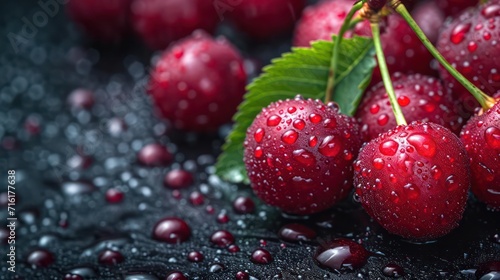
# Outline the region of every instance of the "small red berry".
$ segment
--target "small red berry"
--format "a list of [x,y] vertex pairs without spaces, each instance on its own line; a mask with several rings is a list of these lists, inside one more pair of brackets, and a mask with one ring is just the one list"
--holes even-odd
[[66,9],[69,15],[85,32],[88,36],[100,42],[116,44],[123,40],[129,29],[128,20],[130,1],[128,0],[108,0],[104,1],[98,0],[71,0],[66,4]]
[[430,0],[418,4],[412,11],[412,15],[414,19],[430,41],[434,44],[437,42],[439,36],[440,28],[444,23],[446,17],[442,10],[438,6],[435,1]]
[[[355,1],[349,0],[338,0],[334,1],[322,1],[315,5],[310,6],[305,9],[296,27],[293,42],[293,46],[308,47],[312,41],[321,40],[331,41],[332,35],[338,33],[345,18],[352,7]],[[368,21],[364,21],[355,27],[354,34],[365,36],[371,36],[370,26]],[[345,35],[345,37],[351,37],[354,33],[349,30]]]
[[346,197],[352,187],[352,162],[356,156],[361,144],[357,122],[352,118],[340,114],[336,108],[328,106],[317,100],[297,98],[293,100],[280,101],[273,103],[261,111],[247,131],[245,142],[244,161],[252,187],[257,196],[267,203],[280,208],[285,212],[297,214],[308,214],[318,212],[329,208],[342,199]]
[[[500,55],[500,44],[496,43],[500,40],[500,1],[495,0],[488,2],[473,9],[469,9],[463,12],[443,27],[441,31],[437,45],[438,50],[448,62],[462,74],[471,82],[486,93],[492,95],[500,89]],[[445,86],[451,88],[454,94],[455,98],[461,102],[464,108],[463,116],[468,118],[475,110],[479,105],[472,95],[441,66],[439,72]]]
[[170,43],[189,35],[195,30],[200,29],[210,33],[214,31],[218,22],[218,18],[215,10],[212,1],[200,0],[134,0],[131,5],[131,18],[133,27],[137,34],[153,49],[163,49],[169,46]]
[[414,122],[406,126],[401,125],[383,134],[369,142],[360,150],[359,156],[354,165],[356,193],[366,211],[389,232],[411,239],[430,239],[442,236],[458,226],[464,211],[470,184],[469,165],[465,149],[459,138],[447,129],[437,124]]
[[[414,33],[410,27],[402,17],[398,15],[389,15],[386,21],[381,22],[381,25],[384,30],[381,35],[382,45],[388,67],[390,72],[415,73],[432,75],[436,72],[429,66],[432,60],[432,56]],[[305,9],[301,19],[298,23],[296,28],[293,42],[294,46],[309,46],[311,42],[318,40],[332,41],[332,35],[337,34],[345,18],[352,7],[355,1],[351,0],[337,0],[333,1],[324,1]],[[351,37],[354,33],[355,35],[371,37],[371,30],[369,22],[366,20],[357,24],[352,32],[347,32],[344,37]],[[375,84],[382,80],[378,66],[373,73],[372,84]]]
[[447,16],[453,16],[457,15],[464,10],[469,7],[473,7],[479,3],[479,0],[436,0],[437,5],[440,7]]
[[388,1],[386,0],[369,0],[366,2],[370,8],[371,9],[376,12],[380,10],[386,5]]
[[174,126],[179,129],[195,131],[213,131],[221,125],[230,121],[245,92],[246,76],[243,66],[243,60],[239,53],[228,41],[221,39],[214,39],[204,33],[197,32],[196,34],[174,44],[164,53],[152,72],[149,84],[148,92],[153,98],[163,117],[171,121]]
[[[461,128],[462,120],[458,115],[455,108],[455,104],[450,92],[443,88],[439,80],[435,78],[418,74],[406,76],[400,73],[395,73],[391,77],[398,103],[408,122],[416,121],[431,122],[441,125],[452,130],[458,134]],[[397,126],[395,118],[383,82],[379,82],[365,94],[356,114],[356,117],[362,126],[362,134],[366,141],[373,139],[379,134]]]
[[472,180],[472,192],[479,200],[485,203],[493,209],[500,210],[500,116],[500,103],[497,103],[490,109],[481,115],[472,117],[464,127],[461,133],[461,139],[465,146],[470,160]]
[[248,34],[252,37],[258,39],[268,39],[292,31],[296,20],[299,18],[302,11],[305,6],[305,0],[276,0],[272,1],[264,0],[244,0],[235,5],[233,10],[228,12],[228,16],[235,24],[238,28]]

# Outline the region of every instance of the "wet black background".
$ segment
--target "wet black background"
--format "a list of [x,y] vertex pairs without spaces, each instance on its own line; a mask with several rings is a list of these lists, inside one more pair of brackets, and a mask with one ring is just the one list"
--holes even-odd
[[[297,222],[293,217],[283,217],[277,210],[258,204],[255,214],[239,215],[232,210],[231,200],[239,194],[249,194],[247,187],[226,184],[213,175],[213,164],[229,127],[224,127],[215,135],[199,135],[176,132],[153,115],[150,102],[143,92],[150,63],[157,57],[133,40],[121,47],[105,48],[88,44],[61,10],[52,17],[15,51],[7,35],[21,33],[24,16],[33,23],[33,15],[42,9],[33,1],[3,1],[0,5],[0,145],[0,192],[6,192],[7,169],[16,169],[16,191],[19,200],[15,207],[19,225],[16,231],[17,276],[6,270],[6,245],[1,245],[1,279],[60,279],[72,269],[86,267],[95,272],[89,279],[162,279],[172,270],[182,271],[191,279],[233,279],[237,271],[246,271],[256,279],[351,279],[356,278],[371,279],[384,278],[381,269],[388,263],[396,263],[404,268],[408,279],[475,279],[474,270],[481,263],[494,260],[500,261],[500,244],[492,237],[500,232],[499,214],[487,211],[485,207],[471,198],[461,226],[446,237],[427,244],[414,244],[388,234],[370,219],[357,204],[349,200],[331,211],[298,221],[316,229],[320,235],[316,240],[304,243],[290,243],[279,240],[277,232],[284,223]],[[339,274],[318,268],[311,258],[317,245],[336,237],[345,237],[360,242],[375,255],[360,269]],[[242,50],[246,57],[265,65],[269,59],[289,49],[289,37],[265,44],[251,44],[225,24],[218,32],[226,35]],[[192,235],[189,241],[176,246],[151,240],[152,227],[160,218],[174,216],[184,218],[192,228]],[[163,143],[175,152],[175,163],[165,168],[144,168],[135,163],[135,154],[144,145],[153,142]],[[182,167],[194,173],[196,182],[177,199],[163,186],[162,179],[167,170]],[[67,94],[79,86],[95,91],[96,105],[89,111],[75,110],[66,105]],[[232,253],[209,244],[210,234],[219,229],[226,229],[233,233],[242,252]],[[54,253],[57,262],[47,268],[34,268],[25,263],[27,253],[38,248],[44,248]],[[99,266],[96,257],[105,248],[111,248],[124,253],[125,262],[114,266]],[[249,261],[251,252],[262,245],[265,240],[265,248],[272,253],[274,260],[270,265],[256,265]],[[112,186],[125,192],[125,198],[122,204],[107,204],[103,193]],[[70,159],[82,151],[94,161],[87,170],[73,169]],[[73,181],[83,181],[96,187],[85,193],[72,192],[64,187]],[[197,189],[206,197],[203,206],[193,206],[188,200],[189,194]],[[129,128],[117,135],[108,128],[117,119],[124,121]],[[193,250],[202,252],[206,258],[200,263],[189,263],[186,255]],[[32,135],[25,127],[27,120],[39,120],[41,133]],[[217,215],[225,211],[231,220],[225,224],[217,223]],[[213,263],[222,263],[226,269],[214,273],[209,270]],[[2,204],[0,219],[6,222],[6,206]],[[7,151],[6,145],[14,139],[16,148]],[[213,206],[215,214],[206,212],[207,205]]]

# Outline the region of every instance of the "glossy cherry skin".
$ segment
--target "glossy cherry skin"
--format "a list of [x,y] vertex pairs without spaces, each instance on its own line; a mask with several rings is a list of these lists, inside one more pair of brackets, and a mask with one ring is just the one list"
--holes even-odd
[[356,156],[361,144],[358,124],[353,118],[340,114],[336,108],[327,106],[320,101],[297,99],[292,100],[278,101],[263,109],[248,129],[244,143],[245,150],[244,160],[253,191],[266,203],[277,207],[286,212],[296,214],[309,214],[321,211],[331,207],[337,202],[347,196],[352,187],[352,162]]
[[405,238],[422,240],[435,238],[445,235],[458,226],[464,211],[470,185],[470,169],[465,149],[459,138],[449,130],[437,124],[414,122],[406,126],[401,125],[383,134],[369,142],[362,148],[354,165],[355,171],[354,178],[356,194],[365,210],[388,231]]
[[237,49],[223,38],[214,39],[205,33],[198,32],[193,35],[175,43],[169,49],[165,51],[152,72],[148,87],[148,92],[151,96],[162,117],[170,120],[174,127],[178,129],[200,132],[214,131],[221,125],[230,121],[245,92],[246,74],[243,65],[243,60]]
[[493,209],[500,210],[500,103],[496,103],[493,107],[482,114],[472,117],[463,128],[461,134],[461,139],[465,146],[470,161],[472,178],[472,192],[479,200],[485,203]]

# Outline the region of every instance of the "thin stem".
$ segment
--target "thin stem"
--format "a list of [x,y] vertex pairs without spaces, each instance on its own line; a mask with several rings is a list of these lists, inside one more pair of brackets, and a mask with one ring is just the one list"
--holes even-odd
[[380,27],[378,22],[372,22],[371,25],[372,32],[376,53],[380,70],[385,88],[389,97],[390,103],[398,125],[406,125],[407,123],[400,107],[397,100],[389,73],[386,62],[384,54],[382,48],[380,36]]
[[361,17],[359,15],[355,17],[351,20],[351,21],[349,25],[348,30],[352,29],[359,23],[365,20],[365,19]]
[[490,0],[480,0],[480,4],[484,4],[488,2]]
[[395,9],[398,13],[404,18],[428,50],[451,75],[472,94],[479,103],[484,110],[491,108],[495,103],[494,99],[486,94],[478,88],[453,67],[449,63],[439,52],[428,39],[409,13],[405,6],[402,4],[398,4]]
[[340,51],[340,45],[342,41],[344,35],[347,30],[349,30],[351,20],[356,12],[362,8],[364,1],[360,1],[355,3],[345,19],[334,42],[332,57],[330,68],[329,76],[328,78],[325,96],[325,104],[332,100],[333,91],[335,84],[335,76],[337,71],[339,55]]

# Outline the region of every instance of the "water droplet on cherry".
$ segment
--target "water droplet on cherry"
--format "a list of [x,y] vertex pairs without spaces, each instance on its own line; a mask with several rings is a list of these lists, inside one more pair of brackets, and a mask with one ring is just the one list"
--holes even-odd
[[281,117],[280,117],[276,115],[274,115],[270,116],[267,120],[267,126],[272,127],[279,125],[279,124],[281,121]]
[[450,37],[450,41],[455,44],[457,44],[461,43],[464,39],[467,33],[469,32],[471,25],[470,23],[466,23],[464,24],[458,24],[452,31]]
[[342,147],[341,142],[334,136],[331,135],[324,138],[319,147],[318,150],[322,155],[329,157],[334,157],[341,151]]
[[385,141],[379,145],[379,150],[382,154],[387,156],[391,156],[395,155],[398,150],[399,146],[399,144],[395,141],[390,139]]
[[293,151],[293,156],[295,160],[306,166],[310,166],[315,165],[316,161],[316,160],[313,154],[310,152],[303,149],[301,149]]
[[500,129],[496,127],[492,126],[490,127],[488,127],[485,132],[484,135],[487,145],[494,149],[499,149],[500,147]]
[[296,119],[298,120],[293,121],[293,127],[297,129],[302,130],[305,126],[306,125],[305,121],[301,119]]
[[415,134],[410,135],[407,139],[407,140],[411,145],[415,147],[416,151],[421,155],[427,157],[433,157],[436,153],[437,146],[435,142],[432,138],[432,137],[426,134],[415,133],[417,134]]

